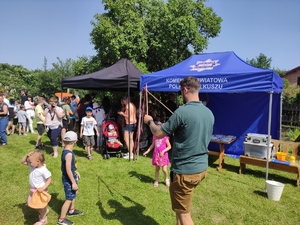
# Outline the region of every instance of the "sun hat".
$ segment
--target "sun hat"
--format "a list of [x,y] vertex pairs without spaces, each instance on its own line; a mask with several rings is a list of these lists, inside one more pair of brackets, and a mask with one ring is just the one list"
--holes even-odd
[[51,195],[47,192],[46,191],[42,191],[42,192],[37,191],[33,193],[31,200],[28,204],[29,207],[36,209],[41,209],[46,207],[48,203],[51,199]]
[[94,102],[93,105],[93,109],[99,108],[99,107],[98,103]]
[[92,107],[90,107],[90,106],[86,108],[86,111],[92,111],[93,110]]
[[114,129],[115,128],[113,124],[111,124],[107,127],[110,129]]
[[73,131],[70,131],[66,132],[63,138],[63,141],[77,141],[78,138],[76,133]]

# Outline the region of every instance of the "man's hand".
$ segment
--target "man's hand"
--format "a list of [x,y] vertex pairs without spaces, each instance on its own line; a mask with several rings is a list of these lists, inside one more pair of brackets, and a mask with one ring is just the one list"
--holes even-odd
[[144,123],[148,125],[148,123],[151,119],[152,120],[154,119],[149,115],[145,115],[144,118]]

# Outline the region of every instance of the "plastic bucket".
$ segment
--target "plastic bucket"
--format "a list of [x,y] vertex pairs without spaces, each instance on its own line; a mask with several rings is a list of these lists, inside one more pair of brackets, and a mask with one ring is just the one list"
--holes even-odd
[[281,197],[284,188],[284,184],[276,181],[268,180],[266,182],[267,194],[269,199],[275,201],[279,201]]

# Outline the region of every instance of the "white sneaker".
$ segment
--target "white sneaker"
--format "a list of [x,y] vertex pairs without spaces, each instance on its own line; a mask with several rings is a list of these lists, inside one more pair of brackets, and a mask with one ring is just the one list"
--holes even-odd
[[[126,159],[129,159],[129,154],[127,155],[126,155],[122,158]],[[131,159],[133,159],[133,154],[130,158]]]

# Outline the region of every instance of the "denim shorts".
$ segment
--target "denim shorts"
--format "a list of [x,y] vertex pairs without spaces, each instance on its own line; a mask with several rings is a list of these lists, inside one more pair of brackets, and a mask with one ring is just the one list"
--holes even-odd
[[[72,184],[69,180],[69,179],[62,178],[62,182],[64,186],[64,188],[66,200],[71,200],[75,199],[77,194],[77,190],[72,190]],[[77,174],[75,174],[74,177],[77,184],[78,184]]]
[[130,132],[134,132],[136,128],[136,124],[126,124],[125,128],[124,126],[123,128],[123,132],[126,131]]

